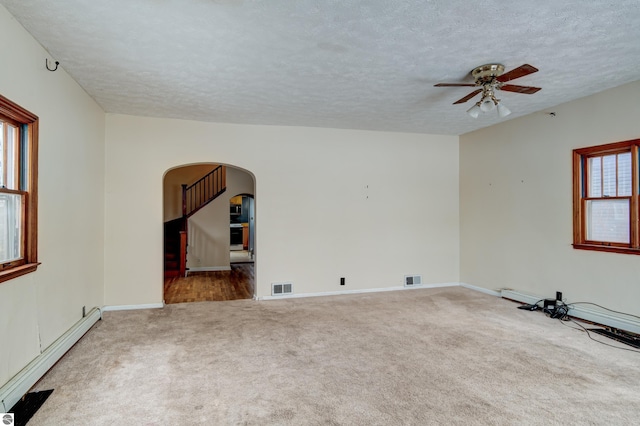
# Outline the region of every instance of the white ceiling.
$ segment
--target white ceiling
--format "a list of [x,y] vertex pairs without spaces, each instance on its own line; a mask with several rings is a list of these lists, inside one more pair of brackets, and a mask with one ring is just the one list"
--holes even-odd
[[49,51],[51,55],[107,112],[219,122],[383,130],[458,135],[501,121],[492,113],[473,119],[465,113],[475,100],[461,105],[451,104],[474,89],[470,88],[435,88],[434,83],[471,81],[470,70],[485,63],[500,62],[509,70],[528,62],[541,70],[512,83],[543,87],[534,95],[499,92],[500,99],[514,112],[508,119],[551,108],[555,105],[640,79],[640,0],[601,1],[407,0],[121,0],[99,1],[73,0],[0,0],[15,18]]

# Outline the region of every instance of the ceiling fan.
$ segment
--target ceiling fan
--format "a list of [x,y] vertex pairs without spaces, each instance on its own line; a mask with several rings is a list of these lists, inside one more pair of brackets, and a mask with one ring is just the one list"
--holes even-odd
[[512,80],[537,72],[538,69],[528,64],[524,64],[504,74],[504,66],[500,64],[487,64],[474,68],[471,73],[476,83],[438,83],[434,87],[480,87],[454,103],[458,104],[466,102],[482,92],[482,98],[467,111],[473,118],[477,118],[481,112],[488,112],[496,108],[499,116],[504,117],[512,113],[507,107],[499,103],[501,101],[495,97],[495,91],[500,90],[525,94],[533,94],[542,89],[538,87],[504,84]]

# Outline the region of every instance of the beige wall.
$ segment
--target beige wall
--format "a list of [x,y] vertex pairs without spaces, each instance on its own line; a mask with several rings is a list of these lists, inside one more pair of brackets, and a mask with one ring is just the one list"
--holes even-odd
[[552,298],[559,289],[569,301],[591,301],[616,310],[640,314],[637,302],[640,298],[640,257],[631,255],[573,250],[572,245],[572,149],[582,147],[638,138],[640,133],[640,81],[548,109],[557,113],[555,117],[537,113],[461,136],[460,142],[461,281],[491,289],[510,288]]
[[[236,125],[137,117],[107,114],[106,167],[105,304],[126,305],[162,302],[162,177],[165,171],[178,165],[207,161],[235,165],[255,175],[256,207],[257,296],[270,294],[271,282],[292,281],[296,293],[378,288],[402,285],[404,274],[422,274],[426,283],[457,282],[459,270],[458,161],[458,137],[293,127]],[[339,277],[347,277],[347,286],[339,287]],[[129,183],[134,180],[138,183],[133,189]]]
[[190,218],[188,227],[189,235],[189,247],[187,259],[187,265],[190,270],[223,270],[230,269],[230,235],[229,226],[230,222],[229,207],[231,198],[239,194],[254,194],[254,184],[253,177],[248,173],[237,168],[228,166],[226,178],[227,190],[218,198],[197,212]]
[[104,146],[105,114],[65,71],[63,62],[55,73],[45,70],[45,58],[53,59],[15,20],[4,7],[0,6],[0,55],[3,59],[0,69],[0,93],[40,117],[39,152],[39,235],[38,241],[40,268],[34,273],[0,284],[0,387],[81,318],[83,305],[89,310],[93,307],[103,305],[104,165]]

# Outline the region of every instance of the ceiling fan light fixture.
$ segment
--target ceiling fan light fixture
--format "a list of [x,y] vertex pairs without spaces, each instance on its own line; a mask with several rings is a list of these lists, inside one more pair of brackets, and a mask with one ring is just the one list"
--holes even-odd
[[458,87],[465,86],[476,87],[476,89],[464,97],[455,102],[454,105],[465,103],[482,92],[481,100],[471,107],[467,112],[472,118],[478,118],[481,112],[485,113],[497,109],[497,114],[501,119],[511,114],[511,111],[506,107],[500,104],[500,100],[495,98],[495,91],[500,90],[517,93],[530,95],[542,90],[538,87],[514,85],[506,83],[539,71],[538,69],[528,64],[524,64],[508,72],[504,73],[505,67],[500,64],[487,64],[475,68],[471,72],[475,82],[473,83],[439,83],[434,86],[439,87]]
[[477,119],[481,111],[480,102],[479,102],[475,104],[466,112],[470,115],[470,116]]
[[500,103],[497,106],[497,112],[499,117],[502,118],[503,118],[511,114],[511,112],[507,107]]
[[487,96],[481,100],[480,109],[484,112],[488,112],[492,111],[495,107],[496,105],[491,97]]

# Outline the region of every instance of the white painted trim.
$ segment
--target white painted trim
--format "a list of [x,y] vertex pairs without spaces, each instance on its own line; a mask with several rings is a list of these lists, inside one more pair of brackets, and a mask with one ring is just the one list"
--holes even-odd
[[544,300],[544,298],[528,293],[517,291],[510,289],[502,289],[501,292],[501,297],[509,299],[518,301],[523,303],[534,304],[539,301]]
[[614,313],[608,313],[604,311],[600,311],[586,307],[582,305],[576,305],[570,309],[569,314],[572,316],[578,317],[595,323],[602,324],[618,329],[623,330],[637,334],[640,334],[640,321],[636,319],[635,320],[629,317],[623,317]]
[[216,266],[214,267],[189,267],[189,269],[187,272],[198,272],[220,271],[227,271],[231,270],[231,266]]
[[165,304],[161,303],[155,303],[153,304],[127,305],[118,305],[104,306],[101,310],[105,312],[110,311],[136,310],[145,309],[150,309],[163,308]]
[[[596,323],[638,334],[640,334],[640,320],[629,317],[622,316],[618,314],[590,307],[590,305],[576,305],[569,310],[569,315],[574,317],[579,318]],[[502,297],[525,303],[533,304],[545,298],[539,296],[510,289],[505,289],[501,291]],[[571,302],[567,300],[565,303],[571,306]]]
[[73,326],[19,372],[0,389],[0,411],[6,413],[28,392],[31,388],[76,342],[80,340],[84,335],[96,322],[102,318],[102,311],[98,308],[93,308],[87,315],[73,325]]
[[465,288],[481,292],[490,295],[498,297],[501,297],[501,292],[480,287],[465,283],[459,283],[459,285]]
[[439,284],[425,284],[406,287],[402,286],[382,288],[361,289],[351,290],[332,291],[328,292],[306,293],[288,294],[277,296],[270,296],[270,295],[259,297],[256,300],[273,300],[293,298],[318,297],[325,296],[345,295],[350,294],[358,294],[404,290],[410,290],[431,288],[450,287],[458,286],[458,283],[441,283]]

